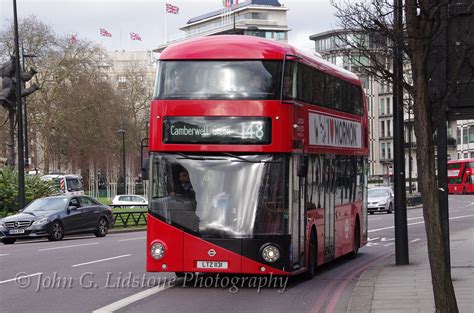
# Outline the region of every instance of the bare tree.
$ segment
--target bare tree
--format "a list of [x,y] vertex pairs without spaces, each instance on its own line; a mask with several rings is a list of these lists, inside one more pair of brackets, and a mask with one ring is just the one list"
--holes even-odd
[[152,96],[153,86],[153,82],[148,75],[147,69],[137,63],[135,64],[131,63],[126,69],[124,74],[127,78],[126,86],[122,93],[122,99],[126,116],[126,125],[124,125],[127,129],[128,146],[134,148],[128,154],[129,166],[130,172],[128,177],[135,177],[139,168],[140,160],[140,143],[143,138],[147,137],[149,118],[149,104]]
[[[49,27],[32,16],[20,21],[20,40],[26,52],[37,55],[34,59],[28,61],[34,65],[38,72],[34,79],[41,89],[28,99],[28,107],[29,129],[36,130],[31,134],[43,153],[42,161],[44,172],[47,174],[53,163],[56,167],[70,168],[87,172],[90,160],[106,163],[108,157],[114,153],[113,136],[118,124],[121,109],[117,104],[120,100],[109,82],[102,81],[100,69],[101,55],[105,54],[101,48],[89,41],[77,38],[73,41],[69,35],[58,36],[52,32]],[[0,59],[5,60],[9,55],[7,51],[12,49],[11,31],[7,29],[0,32]]]
[[[435,145],[434,135],[440,124],[446,122],[447,103],[453,98],[461,72],[466,65],[472,69],[472,40],[464,42],[463,49],[458,50],[457,61],[450,70],[450,77],[446,84],[446,88],[431,96],[429,86],[433,73],[429,66],[430,61],[439,49],[438,37],[445,31],[447,16],[443,16],[442,11],[446,12],[450,4],[449,0],[406,0],[404,8],[405,15],[404,30],[400,35],[394,30],[393,17],[393,3],[386,0],[376,1],[350,1],[333,1],[340,25],[349,33],[364,36],[372,36],[371,42],[366,45],[357,40],[347,40],[347,36],[343,36],[341,42],[370,60],[369,64],[360,64],[366,72],[382,80],[394,81],[391,66],[392,49],[395,44],[403,49],[406,60],[411,69],[410,75],[405,75],[403,87],[413,100],[414,124],[417,141],[417,161],[419,188],[423,198],[423,208],[434,297],[437,312],[458,312],[458,310],[447,257],[447,248],[444,241],[440,210],[440,198],[436,173],[434,149]],[[465,25],[459,30],[472,35],[472,22]]]

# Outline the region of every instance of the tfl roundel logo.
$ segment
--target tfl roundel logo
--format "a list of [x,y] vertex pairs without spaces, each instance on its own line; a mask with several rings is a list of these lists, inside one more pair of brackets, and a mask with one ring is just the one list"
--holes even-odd
[[208,250],[207,254],[211,257],[214,257],[216,255],[216,251],[213,249],[209,249],[211,250]]

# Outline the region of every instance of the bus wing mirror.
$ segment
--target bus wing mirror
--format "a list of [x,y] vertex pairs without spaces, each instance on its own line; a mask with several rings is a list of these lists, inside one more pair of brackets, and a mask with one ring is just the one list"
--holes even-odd
[[149,180],[149,159],[143,159],[142,162],[142,166],[141,170],[142,180]]
[[308,168],[308,164],[309,160],[308,156],[304,155],[300,155],[298,159],[298,166],[297,173],[298,177],[307,177]]

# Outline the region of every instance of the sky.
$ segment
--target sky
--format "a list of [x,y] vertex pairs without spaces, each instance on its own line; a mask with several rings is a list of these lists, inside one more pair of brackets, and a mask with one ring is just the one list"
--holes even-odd
[[[184,32],[179,30],[190,18],[222,8],[222,0],[17,0],[17,10],[19,18],[35,15],[38,19],[52,27],[56,34],[61,35],[77,34],[77,38],[86,38],[101,44],[109,51],[120,50],[136,51],[153,49],[164,43],[165,37],[165,28],[168,40],[183,36]],[[337,24],[334,15],[335,10],[328,0],[280,0],[280,3],[290,9],[287,13],[289,31],[289,43],[303,50],[310,51],[314,46],[314,42],[309,40],[310,35],[336,28]],[[4,29],[13,20],[13,0],[0,0],[0,28]],[[179,7],[179,14],[165,14],[165,2]],[[139,34],[143,41],[131,41],[129,35],[132,32]],[[98,33],[101,27],[111,33],[113,37],[103,37]]]

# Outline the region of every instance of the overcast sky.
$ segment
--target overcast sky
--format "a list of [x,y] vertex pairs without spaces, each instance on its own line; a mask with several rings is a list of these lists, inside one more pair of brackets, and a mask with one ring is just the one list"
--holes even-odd
[[[222,8],[222,0],[93,0],[17,0],[18,18],[34,15],[40,20],[51,26],[58,35],[69,34],[77,34],[78,38],[86,38],[102,44],[107,50],[150,50],[163,43],[165,38],[165,1],[180,8],[178,15],[170,14],[166,15],[167,37],[171,39],[185,34],[178,29],[185,24],[190,18]],[[281,4],[288,8],[289,43],[301,49],[308,50],[313,49],[313,43],[308,37],[313,34],[329,30],[336,27],[336,21],[334,17],[334,8],[330,5],[329,0],[280,0]],[[5,28],[8,22],[12,21],[13,11],[12,0],[0,0],[0,27]],[[113,35],[110,39],[99,35],[99,28],[104,28]],[[142,41],[133,41],[129,39],[130,31],[141,35]]]

